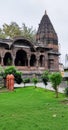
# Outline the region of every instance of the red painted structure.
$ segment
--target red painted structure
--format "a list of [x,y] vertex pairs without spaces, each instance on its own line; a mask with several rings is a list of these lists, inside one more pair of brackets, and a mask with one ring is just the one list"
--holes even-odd
[[11,75],[8,74],[6,78],[6,85],[7,89],[11,90],[10,91],[14,90],[14,75],[10,74]]

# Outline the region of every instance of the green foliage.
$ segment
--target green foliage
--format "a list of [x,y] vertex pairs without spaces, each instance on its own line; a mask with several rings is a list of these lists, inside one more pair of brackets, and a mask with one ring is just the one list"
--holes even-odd
[[49,80],[49,71],[45,71],[42,75],[41,77],[43,82],[44,82],[44,83],[46,86]]
[[2,29],[0,27],[0,38],[4,38],[2,39],[6,38]]
[[68,98],[68,87],[66,87],[64,93],[65,91],[65,94]]
[[30,83],[30,79],[28,78],[26,78],[22,80],[24,84],[24,88],[26,83]]
[[54,89],[56,90],[57,86],[61,83],[62,79],[62,77],[60,73],[58,72],[54,72],[56,73],[52,73],[49,77],[50,77],[50,80]]
[[22,73],[18,71],[16,71],[15,76],[14,74],[16,83],[20,84],[21,82],[22,84]]
[[30,28],[28,27],[24,24],[22,24],[22,27],[18,27],[20,26],[15,22],[12,22],[9,24],[4,23],[3,28],[2,26],[2,30],[0,27],[0,38],[8,38],[13,39],[15,37],[20,36],[24,36],[22,37],[26,38],[32,42],[36,40],[35,39],[36,30],[32,30],[34,29],[31,27]]
[[22,31],[22,35],[25,39],[26,38],[32,42],[36,40],[35,39],[36,30],[33,30],[33,27],[28,28],[30,27],[28,27],[24,24],[22,24],[22,29],[21,29]]
[[12,61],[9,57],[7,60],[7,65],[11,65],[12,63]]
[[0,66],[0,76],[4,77],[3,76],[4,70],[2,66]]
[[5,23],[3,26],[3,28],[2,32],[4,33],[6,39],[7,37],[10,38],[14,38],[14,36],[18,36],[21,35],[21,31],[19,25],[15,22],[11,22],[9,25]]
[[33,79],[32,77],[32,81],[34,84],[36,88],[36,84],[38,83],[38,78],[34,77]]
[[61,82],[62,81],[62,77],[60,73],[59,72],[55,72],[55,73],[50,74],[49,78],[52,84],[52,86],[54,89],[56,93],[56,97],[58,97],[58,86]]
[[14,66],[11,66],[7,67],[4,71],[4,72],[7,77],[7,74],[11,74],[15,75],[16,72],[16,68]]
[[13,66],[10,66],[6,68],[2,74],[3,78],[7,78],[5,77],[9,74],[13,74],[15,78],[16,83],[20,84],[22,81],[22,73],[16,70],[17,69]]

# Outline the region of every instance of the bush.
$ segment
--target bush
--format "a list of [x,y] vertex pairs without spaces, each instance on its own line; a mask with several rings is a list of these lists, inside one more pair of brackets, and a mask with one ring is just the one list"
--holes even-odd
[[28,78],[26,78],[22,80],[24,84],[24,88],[26,83],[30,83],[30,79]]
[[9,74],[13,74],[15,78],[16,83],[20,84],[22,81],[22,73],[16,70],[17,69],[13,66],[9,66],[11,67],[7,67],[2,74],[1,74],[4,79],[6,79],[6,76]]
[[36,85],[38,82],[38,78],[34,77],[33,79],[32,77],[32,81],[34,84],[36,89]]
[[62,77],[60,73],[59,72],[55,72],[53,73],[49,76],[49,77],[52,84],[52,86],[54,89],[56,93],[56,97],[58,97],[58,86],[61,82],[62,81]]
[[44,82],[45,86],[46,86],[49,80],[49,72],[47,71],[45,71],[42,75],[41,77],[43,82]]
[[6,76],[7,74],[11,74],[15,75],[16,71],[15,67],[13,66],[9,66],[11,67],[7,67],[4,72],[5,72]]
[[18,71],[16,71],[15,76],[14,74],[16,83],[20,84],[21,82],[22,84],[22,73]]
[[66,87],[65,90],[65,94],[68,98],[68,87]]

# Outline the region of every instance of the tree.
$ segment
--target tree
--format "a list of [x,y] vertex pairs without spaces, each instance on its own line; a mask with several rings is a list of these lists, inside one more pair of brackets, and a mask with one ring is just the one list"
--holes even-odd
[[0,38],[3,38],[1,39],[6,38],[4,33],[2,29],[0,27]]
[[33,27],[28,28],[30,27],[28,27],[24,24],[22,24],[22,29],[21,27],[22,31],[22,35],[25,39],[26,38],[32,42],[36,40],[35,39],[36,30],[33,30]]
[[5,23],[3,26],[3,31],[5,38],[9,37],[7,38],[12,38],[12,39],[17,36],[20,36],[21,35],[21,31],[19,25],[15,22],[11,22],[9,25]]
[[52,86],[54,89],[56,94],[56,98],[58,98],[58,86],[61,82],[62,81],[62,77],[60,73],[59,72],[55,72],[55,73],[50,74],[49,78],[52,84]]
[[32,81],[34,84],[34,85],[36,89],[36,85],[38,82],[38,78],[34,77],[33,79],[32,77]]
[[45,71],[42,75],[41,77],[43,82],[44,82],[45,86],[46,86],[49,80],[49,71]]
[[35,39],[36,30],[33,29],[33,27],[28,27],[24,24],[22,24],[22,27],[18,27],[20,26],[15,22],[12,22],[9,24],[4,23],[2,28],[0,28],[0,38],[6,38],[13,39],[15,37],[20,36],[24,36],[22,37],[26,38],[32,42],[36,40]]

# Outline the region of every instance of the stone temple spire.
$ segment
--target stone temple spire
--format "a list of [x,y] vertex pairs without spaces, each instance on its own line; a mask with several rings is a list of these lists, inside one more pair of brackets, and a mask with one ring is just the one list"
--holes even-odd
[[36,41],[41,41],[39,42],[46,44],[44,43],[48,44],[50,43],[54,44],[58,44],[58,38],[54,28],[51,22],[46,10],[45,9],[45,13],[42,18],[40,22],[36,36]]

